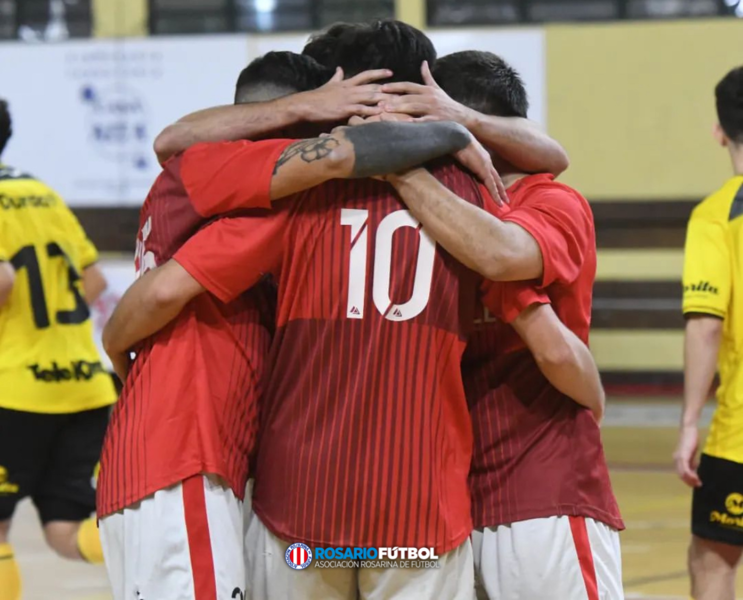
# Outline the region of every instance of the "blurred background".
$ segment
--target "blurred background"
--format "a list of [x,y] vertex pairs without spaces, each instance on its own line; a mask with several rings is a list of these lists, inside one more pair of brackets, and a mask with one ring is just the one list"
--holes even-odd
[[[743,0],[0,0],[0,96],[10,101],[15,133],[4,156],[5,162],[30,171],[58,190],[72,207],[105,257],[103,264],[112,287],[96,307],[98,330],[133,277],[131,262],[140,206],[159,170],[151,145],[161,128],[194,109],[231,102],[236,76],[250,60],[269,50],[300,50],[309,34],[333,22],[397,17],[428,32],[441,55],[464,49],[489,50],[500,54],[522,73],[530,93],[531,115],[568,149],[572,166],[561,178],[589,198],[595,214],[599,258],[591,343],[612,401],[603,434],[615,487],[629,528],[623,539],[627,593],[634,598],[688,598],[685,564],[690,493],[673,475],[671,460],[679,415],[682,368],[681,268],[685,226],[693,206],[731,176],[727,153],[713,143],[714,85],[731,68],[743,63]],[[79,566],[57,577],[60,564],[41,546],[34,526],[20,532],[21,567],[44,574],[28,584],[26,598],[105,599],[105,576],[99,571]]]

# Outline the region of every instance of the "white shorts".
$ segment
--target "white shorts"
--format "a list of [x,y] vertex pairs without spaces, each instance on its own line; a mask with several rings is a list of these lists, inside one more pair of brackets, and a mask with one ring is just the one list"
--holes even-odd
[[115,600],[240,600],[244,598],[245,580],[242,527],[242,502],[216,477],[198,475],[166,489],[162,490],[132,506],[101,519],[100,530],[106,565]]
[[621,555],[618,531],[604,524],[588,518],[563,516],[529,520],[492,528],[474,530],[472,537],[475,560],[475,569],[478,599],[501,600],[543,600],[548,597],[563,600],[623,600]]
[[246,539],[246,551],[248,584],[245,599],[252,600],[355,600],[359,598],[370,600],[473,600],[475,595],[472,547],[469,539],[457,548],[440,557],[438,569],[399,569],[345,568],[321,569],[311,565],[304,570],[292,570],[286,563],[285,552],[291,544],[280,539],[268,530],[257,515],[253,514],[248,529]]

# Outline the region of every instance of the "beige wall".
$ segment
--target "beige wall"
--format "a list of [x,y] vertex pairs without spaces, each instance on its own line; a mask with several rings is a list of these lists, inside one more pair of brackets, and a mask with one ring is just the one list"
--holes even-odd
[[547,28],[547,99],[549,132],[566,146],[573,164],[563,179],[576,186],[591,200],[612,199],[665,199],[700,198],[716,188],[731,173],[726,152],[714,144],[710,134],[715,119],[713,86],[729,69],[743,63],[743,21],[729,19],[674,22],[641,22],[601,25],[556,25]]
[[92,5],[94,24],[93,36],[106,38],[117,37],[136,37],[148,35],[148,23],[149,9],[148,0],[94,0]]

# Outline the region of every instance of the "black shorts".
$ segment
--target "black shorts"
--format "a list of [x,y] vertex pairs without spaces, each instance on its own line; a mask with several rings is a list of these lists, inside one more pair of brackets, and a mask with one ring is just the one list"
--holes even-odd
[[698,472],[703,486],[694,489],[692,508],[692,533],[700,538],[743,547],[743,464],[702,454]]
[[98,462],[110,412],[110,406],[97,409],[69,414],[46,414],[17,411],[0,408],[0,521],[9,519],[13,514],[16,504],[22,499],[30,495],[38,511],[43,524],[53,521],[80,521],[88,517],[95,509],[95,489],[94,472]]

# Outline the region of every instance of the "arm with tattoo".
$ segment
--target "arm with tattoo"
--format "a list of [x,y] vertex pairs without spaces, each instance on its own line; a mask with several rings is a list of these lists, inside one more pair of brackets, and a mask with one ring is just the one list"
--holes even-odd
[[458,152],[471,144],[474,140],[464,127],[452,122],[441,122],[418,124],[387,122],[376,122],[354,127],[338,129],[328,136],[298,141],[287,147],[276,163],[270,189],[271,200],[276,200],[318,185],[332,179],[346,179],[370,177],[403,171],[437,158]]

